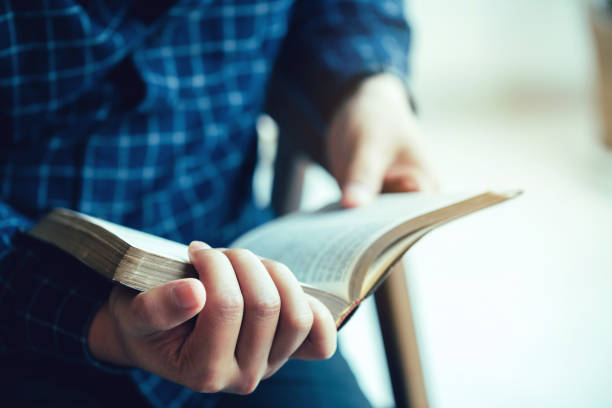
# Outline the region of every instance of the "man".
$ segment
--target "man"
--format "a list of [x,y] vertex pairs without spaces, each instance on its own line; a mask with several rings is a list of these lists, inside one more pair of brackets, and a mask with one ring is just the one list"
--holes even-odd
[[[409,32],[400,0],[284,0],[272,1],[168,0],[155,2],[115,0],[81,2],[76,0],[4,1],[0,5],[0,102],[2,130],[0,157],[0,274],[1,354],[6,398],[19,398],[22,405],[126,403],[159,406],[224,406],[237,405],[358,406],[367,404],[340,355],[314,364],[288,359],[321,360],[335,354],[336,336],[332,317],[323,305],[304,293],[287,267],[242,250],[215,249],[270,217],[268,210],[255,208],[250,184],[256,153],[255,122],[262,110],[269,81],[285,81],[287,91],[322,128],[327,166],[342,188],[344,206],[362,205],[380,191],[412,191],[432,186],[403,82],[406,75]],[[33,241],[21,233],[46,212],[60,205],[178,241],[190,242],[189,255],[201,278],[171,282],[140,294],[110,285],[84,266],[54,248]]]

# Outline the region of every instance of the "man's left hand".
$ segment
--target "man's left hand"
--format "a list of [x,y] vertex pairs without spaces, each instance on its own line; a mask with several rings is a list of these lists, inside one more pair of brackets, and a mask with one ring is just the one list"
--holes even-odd
[[399,192],[437,190],[437,182],[426,155],[418,125],[403,84],[399,79],[390,74],[379,74],[363,81],[356,90],[337,111],[332,120],[327,140],[327,149],[329,169],[339,184],[342,191],[342,204],[346,207],[353,207],[365,204],[374,198],[379,192]]

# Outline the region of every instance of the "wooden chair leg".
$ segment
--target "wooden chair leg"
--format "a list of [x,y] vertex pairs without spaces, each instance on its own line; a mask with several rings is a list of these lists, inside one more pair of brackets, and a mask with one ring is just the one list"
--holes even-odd
[[294,211],[299,210],[307,165],[307,161],[296,152],[290,138],[280,129],[278,138],[276,158],[274,164],[274,177],[271,201],[272,207],[278,215],[283,215]]
[[405,268],[402,262],[398,262],[395,268],[375,294],[375,299],[392,385],[395,400],[397,408],[428,408],[428,404],[416,335],[412,309],[405,274]]

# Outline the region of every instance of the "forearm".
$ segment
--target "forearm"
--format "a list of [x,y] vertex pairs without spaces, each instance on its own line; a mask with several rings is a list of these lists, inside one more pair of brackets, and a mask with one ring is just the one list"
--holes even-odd
[[55,248],[37,241],[20,233],[16,233],[0,258],[0,278],[2,282],[0,301],[0,325],[4,332],[1,339],[6,352],[35,352],[85,364],[100,365],[90,354],[87,343],[87,335],[92,318],[108,296],[111,284],[71,257]]
[[351,92],[361,79],[383,72],[391,72],[404,81],[408,73],[408,57],[411,35],[410,28],[404,14],[403,1],[381,2],[377,0],[306,0],[297,4],[288,35],[278,60],[274,80],[285,81],[289,92],[300,93],[291,97],[302,98],[311,104],[323,123],[329,123],[332,115],[347,94]]

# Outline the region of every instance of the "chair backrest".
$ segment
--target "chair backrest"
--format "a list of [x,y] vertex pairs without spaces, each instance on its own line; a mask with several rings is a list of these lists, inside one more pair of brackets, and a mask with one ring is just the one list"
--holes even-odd
[[289,81],[284,80],[279,76],[275,76],[269,85],[266,103],[266,112],[274,119],[278,126],[277,152],[274,164],[274,176],[271,203],[277,214],[284,214],[298,209],[300,204],[305,170],[309,162],[313,161],[324,164],[323,143],[323,124],[318,114],[312,109],[298,89]]

